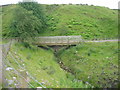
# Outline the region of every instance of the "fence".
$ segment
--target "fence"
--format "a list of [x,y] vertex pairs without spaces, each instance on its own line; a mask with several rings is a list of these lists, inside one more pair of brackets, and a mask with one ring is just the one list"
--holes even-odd
[[[38,87],[46,88],[45,86],[36,79],[35,78],[34,76],[30,74],[26,68],[24,67],[23,63],[18,62],[21,60],[19,58],[15,58],[15,53],[11,51],[9,51],[12,44],[12,42],[9,42],[9,43],[1,45],[0,46],[1,50],[2,48],[2,52],[0,50],[0,53],[2,53],[2,58],[0,61],[0,65],[3,65],[1,66],[0,67],[0,71],[1,69],[0,73],[1,77],[0,75],[0,81],[2,77],[3,80],[1,81],[0,82],[4,83],[3,84],[3,88],[15,87],[16,88],[26,88],[30,87],[35,88],[35,86],[34,85],[30,83],[32,81],[38,84],[40,86]],[[37,38],[39,43],[40,44],[55,45],[65,45],[78,43],[82,41],[81,36],[51,36],[47,37],[41,37]],[[11,58],[17,66],[18,67],[14,67],[10,61]],[[10,56],[9,57],[9,58],[6,57]],[[106,40],[109,41],[111,40]],[[86,41],[89,42],[91,41]]]
[[[16,60],[14,53],[14,52],[9,51],[12,43],[10,41],[9,43],[1,45],[0,45],[2,49],[2,64],[1,69],[2,67],[2,72],[0,74],[2,78],[2,88],[34,88],[36,87],[29,82],[31,81],[37,83],[38,86],[39,84],[39,87],[46,88],[45,86],[36,79],[29,73],[25,67],[23,67],[23,63],[18,62],[20,61],[18,57]],[[14,61],[14,63],[18,66],[16,67],[13,65],[12,64],[10,61],[10,59]],[[9,59],[8,57],[9,55]]]

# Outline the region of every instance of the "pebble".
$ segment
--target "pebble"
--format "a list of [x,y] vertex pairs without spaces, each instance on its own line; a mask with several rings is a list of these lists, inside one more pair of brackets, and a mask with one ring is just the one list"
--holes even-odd
[[16,77],[13,77],[13,80],[16,80]]
[[86,82],[86,84],[89,84],[89,82]]
[[14,81],[12,80],[8,80],[8,83],[9,85],[13,84]]
[[41,82],[41,84],[45,84],[45,82]]
[[14,69],[10,67],[7,67],[6,70],[9,71]]
[[26,73],[28,76],[28,71]]

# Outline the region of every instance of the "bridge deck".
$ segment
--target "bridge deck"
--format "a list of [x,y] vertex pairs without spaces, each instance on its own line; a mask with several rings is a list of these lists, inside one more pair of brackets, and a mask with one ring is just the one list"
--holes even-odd
[[36,44],[41,45],[72,45],[80,43],[82,40],[81,36],[48,36],[44,37],[41,37],[37,38],[37,40]]

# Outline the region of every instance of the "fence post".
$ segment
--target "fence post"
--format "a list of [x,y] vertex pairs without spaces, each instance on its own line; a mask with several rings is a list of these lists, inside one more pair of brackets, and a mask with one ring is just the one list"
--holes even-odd
[[[21,73],[22,77],[20,77],[20,81],[21,85],[18,87],[23,88],[28,88],[28,85],[26,79],[27,81],[27,74],[25,70],[20,70],[20,75]],[[23,77],[24,77],[24,78],[23,79]]]

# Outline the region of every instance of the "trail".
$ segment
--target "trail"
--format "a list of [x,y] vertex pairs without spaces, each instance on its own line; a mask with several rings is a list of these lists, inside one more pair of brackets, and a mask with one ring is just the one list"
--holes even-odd
[[116,42],[120,41],[120,40],[116,39],[112,40],[86,40],[83,42]]

